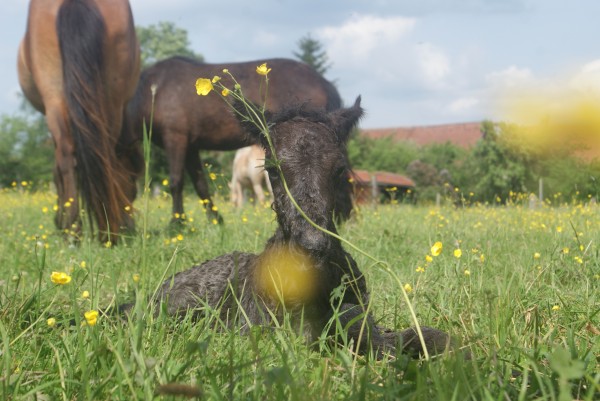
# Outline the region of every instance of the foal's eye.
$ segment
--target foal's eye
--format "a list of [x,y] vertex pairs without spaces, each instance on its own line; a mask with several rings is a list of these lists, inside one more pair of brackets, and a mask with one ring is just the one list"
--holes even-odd
[[277,168],[272,167],[266,169],[270,180],[272,181],[278,179],[279,179],[279,172]]

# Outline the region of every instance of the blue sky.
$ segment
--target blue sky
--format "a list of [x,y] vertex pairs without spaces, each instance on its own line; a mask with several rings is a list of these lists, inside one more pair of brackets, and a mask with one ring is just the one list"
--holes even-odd
[[[136,25],[146,26],[161,21],[170,21],[187,30],[194,51],[203,54],[207,62],[225,62],[244,61],[267,57],[293,57],[299,39],[309,33],[324,45],[333,66],[325,76],[335,81],[346,104],[350,104],[361,93],[367,114],[361,125],[365,128],[439,124],[502,118],[502,106],[507,100],[506,91],[517,88],[559,96],[559,87],[581,91],[600,91],[600,1],[594,0],[326,0],[262,0],[258,2],[231,0],[216,3],[202,0],[130,0]],[[0,113],[9,114],[17,110],[19,89],[16,72],[16,50],[24,31],[28,0],[6,0],[0,22]]]

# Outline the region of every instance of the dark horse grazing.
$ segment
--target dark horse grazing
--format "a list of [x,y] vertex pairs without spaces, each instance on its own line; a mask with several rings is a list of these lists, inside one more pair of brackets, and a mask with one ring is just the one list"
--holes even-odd
[[[228,88],[233,88],[233,84],[223,69],[227,68],[243,88],[245,97],[257,104],[263,103],[264,79],[256,74],[256,66],[267,63],[270,69],[267,108],[275,113],[285,105],[305,103],[307,107],[329,111],[341,108],[341,99],[335,87],[306,64],[286,59],[270,59],[240,63],[218,64],[207,64],[180,57],[175,57],[160,62],[142,72],[137,90],[127,109],[126,118],[126,129],[133,133],[129,136],[141,138],[144,120],[148,127],[152,108],[152,86],[156,85],[156,90],[152,128],[152,141],[165,150],[169,164],[169,183],[173,201],[172,216],[183,216],[183,173],[185,167],[199,197],[208,201],[207,211],[218,218],[218,214],[214,212],[199,150],[233,150],[253,144],[254,138],[247,136],[224,102],[215,93],[205,97],[198,97],[193,85],[198,77],[212,77],[216,75],[223,77],[223,81]],[[350,182],[342,182],[337,191],[336,214],[343,218],[348,218],[352,207]]]
[[[306,322],[303,329],[309,338],[314,339],[322,333],[337,309],[340,314],[340,320],[359,351],[366,352],[372,349],[380,355],[382,351],[394,352],[397,341],[402,341],[407,352],[417,353],[422,350],[413,328],[397,333],[381,331],[365,311],[368,300],[367,282],[351,256],[346,252],[338,239],[316,228],[301,215],[284,190],[284,184],[277,168],[267,162],[267,169],[273,189],[274,205],[278,223],[277,231],[268,241],[264,250],[260,255],[238,252],[224,255],[177,274],[165,281],[158,293],[156,302],[165,302],[167,313],[175,315],[190,311],[200,316],[206,306],[220,308],[220,318],[229,325],[265,325],[271,323],[273,314],[279,319],[284,308],[291,313],[292,323]],[[335,200],[334,189],[340,180],[346,180],[347,174],[344,147],[350,131],[362,114],[359,97],[353,107],[332,112],[307,112],[300,109],[285,110],[269,118],[272,124],[271,135],[275,156],[271,151],[264,136],[249,122],[244,123],[250,135],[265,148],[267,161],[276,158],[280,161],[282,174],[292,195],[300,207],[312,222],[334,233],[336,229],[332,215]],[[444,332],[423,327],[428,349],[442,351],[450,340]],[[338,309],[332,305],[332,291],[343,284],[345,290]],[[122,307],[126,312],[131,305]],[[235,105],[242,111],[243,106]]]
[[36,109],[44,114],[55,145],[55,159],[54,178],[58,194],[58,209],[55,221],[59,229],[80,232],[79,195],[83,200],[90,222],[96,221],[102,238],[114,241],[121,227],[133,225],[133,221],[127,212],[135,195],[132,166],[126,163],[136,158],[125,154],[129,150],[120,145],[131,142],[124,138],[120,139],[125,103],[132,96],[139,77],[139,47],[128,0],[31,0],[26,33],[19,47],[18,66],[20,85],[26,97]]

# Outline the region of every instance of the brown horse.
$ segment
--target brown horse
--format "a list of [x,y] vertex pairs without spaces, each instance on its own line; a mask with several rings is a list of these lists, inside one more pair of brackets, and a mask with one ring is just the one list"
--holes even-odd
[[[270,68],[267,107],[271,111],[276,112],[285,106],[302,104],[311,109],[330,111],[341,108],[341,100],[336,88],[307,64],[287,59],[268,59],[239,63],[207,64],[180,57],[174,57],[160,62],[142,72],[139,85],[133,98],[127,108],[125,129],[130,130],[129,137],[142,136],[144,121],[148,126],[152,108],[152,86],[156,88],[152,129],[152,141],[166,151],[169,167],[169,183],[173,201],[172,210],[175,222],[184,213],[182,193],[184,166],[190,176],[198,196],[207,201],[207,210],[213,218],[220,218],[214,209],[206,179],[203,172],[203,164],[199,156],[199,150],[234,150],[254,143],[255,139],[247,135],[222,99],[216,93],[202,98],[196,94],[194,84],[197,78],[219,75],[227,87],[233,88],[233,83],[223,71],[226,67],[240,84],[247,98],[257,104],[263,104],[264,81],[256,72],[256,67],[264,63]],[[345,219],[349,216],[352,207],[350,183],[343,183],[337,192],[336,214]]]
[[122,144],[130,143],[126,138],[120,138],[125,104],[133,94],[139,77],[139,46],[136,36],[130,6],[127,0],[31,0],[26,33],[19,47],[18,66],[20,85],[26,97],[36,109],[44,114],[55,145],[55,162],[54,178],[58,194],[58,209],[55,221],[59,229],[79,233],[81,226],[79,211],[79,196],[83,202],[91,225],[96,221],[103,240],[115,241],[119,228],[134,224],[129,212],[135,193],[135,183],[132,179],[134,172],[129,160],[137,160]]

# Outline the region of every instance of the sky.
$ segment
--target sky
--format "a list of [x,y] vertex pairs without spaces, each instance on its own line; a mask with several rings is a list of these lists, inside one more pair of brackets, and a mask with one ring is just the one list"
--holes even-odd
[[[244,0],[211,1],[199,0],[130,0],[136,25],[143,26],[169,21],[186,30],[193,50],[203,55],[206,62],[221,63],[280,57],[293,58],[300,39],[308,34],[323,45],[332,66],[324,76],[335,82],[346,105],[350,105],[359,94],[366,114],[361,123],[362,128],[380,128],[468,122],[504,118],[505,105],[516,91],[544,92],[556,98],[563,96],[565,90],[600,94],[600,0],[262,0],[255,2]],[[16,70],[16,52],[26,25],[28,0],[3,0],[0,22],[0,114],[12,114],[18,110],[20,92]]]

